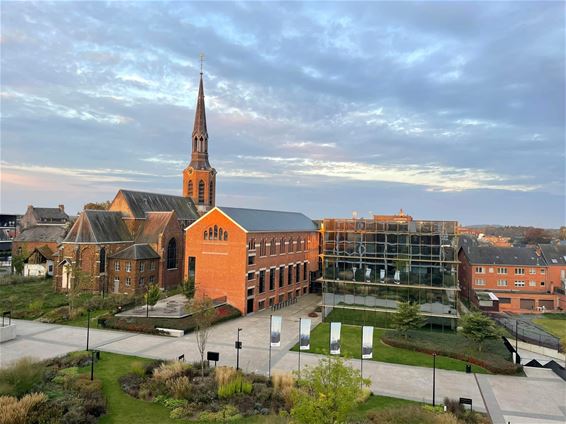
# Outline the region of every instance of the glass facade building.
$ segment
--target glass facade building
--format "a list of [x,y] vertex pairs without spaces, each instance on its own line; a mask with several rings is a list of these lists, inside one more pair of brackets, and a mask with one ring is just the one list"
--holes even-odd
[[414,220],[406,215],[394,216],[388,221],[376,217],[372,219],[324,219],[321,224],[321,250],[322,276],[319,280],[322,285],[324,318],[331,314],[331,320],[387,327],[391,324],[391,312],[395,312],[398,302],[409,301],[419,304],[422,312],[431,326],[455,329],[458,316],[457,307],[458,294],[457,227],[457,221],[430,221]]

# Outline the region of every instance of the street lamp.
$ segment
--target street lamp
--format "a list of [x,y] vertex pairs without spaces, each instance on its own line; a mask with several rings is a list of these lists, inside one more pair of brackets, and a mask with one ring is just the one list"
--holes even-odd
[[435,353],[432,354],[433,358],[433,389],[432,387],[433,393],[432,402],[433,408],[435,405],[435,370],[436,358],[437,354]]
[[149,284],[146,289],[146,318],[150,317],[149,316],[149,303],[148,305],[149,297]]
[[90,324],[90,308],[87,308],[87,334],[86,347],[86,351],[90,350],[89,349],[89,342]]
[[237,340],[235,345],[237,352],[237,363],[236,370],[239,370],[239,352],[242,346],[241,342],[240,341],[240,333],[242,330],[242,328],[238,328],[237,331]]

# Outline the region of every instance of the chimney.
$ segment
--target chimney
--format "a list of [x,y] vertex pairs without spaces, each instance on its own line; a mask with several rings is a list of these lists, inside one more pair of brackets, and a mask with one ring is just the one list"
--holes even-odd
[[58,205],[59,210],[62,212],[64,212],[64,205],[60,204],[61,205]]

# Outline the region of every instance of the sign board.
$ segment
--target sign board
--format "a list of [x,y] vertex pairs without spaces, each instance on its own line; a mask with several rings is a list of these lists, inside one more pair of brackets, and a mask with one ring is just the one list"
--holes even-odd
[[310,348],[310,338],[311,324],[311,320],[309,319],[301,319],[300,326],[300,331],[299,342],[300,350],[309,350]]
[[280,347],[281,335],[282,317],[280,316],[272,316],[271,318],[270,341],[271,347]]
[[219,352],[215,352],[209,351],[207,353],[207,360],[209,361],[213,361],[215,362],[219,361]]
[[330,354],[335,355],[340,355],[341,339],[340,341],[341,323],[339,322],[331,322],[330,341]]

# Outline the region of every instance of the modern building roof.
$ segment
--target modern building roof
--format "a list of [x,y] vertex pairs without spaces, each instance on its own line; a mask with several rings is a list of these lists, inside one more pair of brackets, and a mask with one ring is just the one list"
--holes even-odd
[[317,231],[317,227],[313,221],[302,213],[266,210],[251,209],[228,207],[219,207],[218,209],[229,217],[248,232],[287,232],[302,231],[306,232]]
[[549,266],[555,265],[559,265],[566,266],[566,245],[548,244],[540,244],[539,246],[546,261]]
[[59,225],[37,225],[25,229],[14,238],[14,241],[23,242],[55,242],[60,243],[65,237],[66,230],[65,226]]
[[164,232],[167,225],[171,219],[176,219],[175,214],[172,210],[171,212],[150,212],[146,214],[146,218],[140,226],[135,236],[135,243],[157,243],[160,234]]
[[147,244],[135,244],[124,249],[108,257],[110,258],[115,259],[129,259],[133,260],[154,259],[158,259],[159,256],[152,247]]
[[147,212],[160,212],[175,211],[178,220],[195,220],[200,217],[192,199],[180,196],[125,190],[120,190],[117,196],[122,194],[134,218],[140,219],[144,219]]
[[537,254],[536,248],[526,247],[506,247],[484,246],[465,246],[461,248],[471,264],[501,265],[534,266],[546,266],[544,258]]
[[133,237],[130,234],[122,218],[121,212],[106,211],[100,210],[85,210],[80,215],[63,242],[66,243],[104,243],[126,241],[133,241]]

